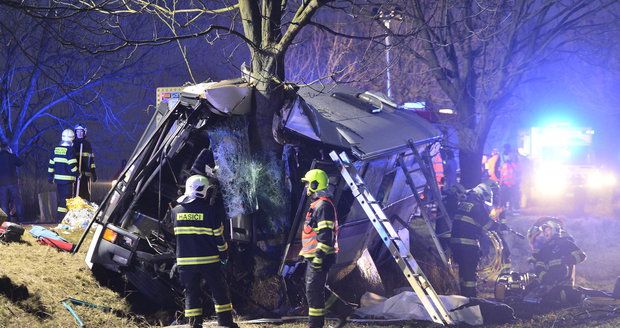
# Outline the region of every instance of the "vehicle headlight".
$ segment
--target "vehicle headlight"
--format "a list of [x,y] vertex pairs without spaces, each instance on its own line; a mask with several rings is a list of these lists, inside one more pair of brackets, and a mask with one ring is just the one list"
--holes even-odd
[[587,187],[595,189],[606,187],[614,186],[616,183],[616,178],[614,174],[610,172],[602,172],[598,170],[587,173]]
[[543,195],[556,195],[564,192],[567,186],[567,180],[569,179],[569,175],[566,170],[558,169],[542,169],[537,171],[535,182],[536,189]]

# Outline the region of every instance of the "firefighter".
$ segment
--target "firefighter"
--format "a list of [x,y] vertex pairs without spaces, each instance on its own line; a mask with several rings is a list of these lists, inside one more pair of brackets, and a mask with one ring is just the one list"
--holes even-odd
[[69,129],[65,129],[62,133],[60,145],[55,147],[51,153],[48,169],[48,183],[56,183],[57,191],[57,204],[56,221],[60,223],[67,211],[66,200],[73,197],[75,181],[78,175],[77,160],[73,148],[73,141],[75,137],[73,130]]
[[493,148],[491,154],[491,155],[484,164],[485,168],[485,169],[490,180],[497,182],[499,182],[499,176],[498,178],[499,169],[501,161],[499,151],[495,148]]
[[221,266],[226,263],[228,258],[228,246],[223,236],[224,228],[221,220],[214,215],[209,200],[213,195],[215,188],[205,176],[199,175],[192,175],[186,181],[184,195],[177,199],[178,205],[170,211],[170,216],[174,223],[174,233],[176,237],[176,255],[180,281],[185,289],[185,316],[192,327],[202,327],[203,318],[201,280],[205,279],[214,300],[218,324],[224,327],[239,327],[233,322],[232,309],[228,287]]
[[468,297],[474,297],[477,295],[476,288],[476,272],[478,264],[480,260],[480,239],[488,230],[497,230],[505,226],[495,221],[490,218],[490,211],[493,205],[493,192],[488,183],[481,183],[474,188],[468,191],[464,200],[460,202],[453,219],[451,235],[451,246],[453,257],[459,268],[459,279],[461,291],[461,295]]
[[584,261],[586,257],[585,253],[576,245],[573,239],[564,229],[560,221],[553,217],[544,217],[528,230],[528,238],[532,252],[529,262],[533,264],[536,277],[535,282],[530,289],[529,298],[538,298],[542,302],[548,304],[560,304],[575,303],[581,300],[581,293],[574,289],[574,273],[575,265]]
[[76,137],[74,144],[74,151],[78,159],[79,181],[79,189],[77,192],[78,196],[89,201],[91,200],[91,182],[97,182],[97,177],[95,169],[96,168],[92,146],[88,140],[86,140],[87,128],[82,124],[77,124],[74,128],[74,130]]
[[312,169],[300,180],[306,184],[307,194],[312,201],[307,212],[301,237],[302,247],[299,255],[304,257],[307,264],[305,278],[306,294],[309,310],[308,322],[310,328],[323,327],[325,315],[328,309],[336,313],[339,319],[336,327],[342,327],[346,322],[347,315],[351,313],[352,307],[329,289],[326,285],[328,271],[335,261],[335,257],[338,250],[337,236],[338,228],[337,212],[328,190],[328,175],[321,169]]

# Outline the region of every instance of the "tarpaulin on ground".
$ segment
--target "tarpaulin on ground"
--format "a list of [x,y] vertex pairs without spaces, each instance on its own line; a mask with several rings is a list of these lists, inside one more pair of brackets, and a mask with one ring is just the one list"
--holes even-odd
[[[410,291],[405,291],[382,301],[374,300],[373,304],[359,308],[354,312],[353,316],[358,318],[371,319],[382,319],[401,320],[405,321],[412,320],[418,320],[431,321],[430,317],[416,294]],[[480,307],[477,305],[468,307],[463,305],[469,304],[469,298],[456,295],[448,295],[450,296],[438,295],[448,311],[459,308],[452,312],[453,318],[458,323],[465,323],[471,325],[483,325],[483,319]]]
[[73,250],[73,244],[61,237],[55,232],[45,228],[41,226],[33,226],[29,232],[34,238],[36,238],[38,243],[56,248],[56,249],[69,252]]

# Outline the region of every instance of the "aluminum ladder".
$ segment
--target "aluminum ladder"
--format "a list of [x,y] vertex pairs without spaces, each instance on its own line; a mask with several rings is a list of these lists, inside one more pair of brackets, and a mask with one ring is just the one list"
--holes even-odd
[[[401,169],[405,177],[406,183],[410,188],[419,206],[420,212],[425,222],[442,261],[447,268],[449,268],[448,258],[443,247],[440,242],[435,230],[431,224],[433,207],[437,213],[435,219],[437,223],[443,222],[445,230],[440,236],[449,238],[449,234],[451,229],[451,222],[445,206],[442,201],[442,197],[437,184],[435,173],[432,167],[432,160],[430,156],[422,156],[418,151],[412,139],[407,142],[411,152],[410,154],[402,153],[398,156],[397,162]],[[418,172],[424,176],[424,183],[420,183],[416,185],[413,175]],[[405,158],[412,155],[414,160],[411,165],[407,166]]]
[[330,154],[331,159],[338,165],[341,175],[344,179],[352,192],[353,195],[361,206],[381,238],[389,250],[410,285],[419,298],[422,304],[433,322],[444,325],[452,325],[455,323],[439,297],[422,271],[418,264],[385,215],[379,204],[367,189],[364,182],[351,162],[345,152],[338,154],[333,150]]

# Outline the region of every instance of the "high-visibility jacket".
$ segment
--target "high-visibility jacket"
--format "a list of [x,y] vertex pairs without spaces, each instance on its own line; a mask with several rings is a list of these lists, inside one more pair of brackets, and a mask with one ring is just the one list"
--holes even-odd
[[511,187],[516,185],[516,171],[517,167],[515,163],[511,162],[506,162],[501,165],[500,172],[500,185],[505,186]]
[[57,146],[52,150],[48,167],[48,180],[52,181],[53,180],[58,184],[66,184],[75,182],[77,175],[78,175],[77,160],[72,147],[70,146]]
[[489,217],[489,212],[475,193],[469,192],[464,201],[460,202],[453,218],[451,236],[451,244],[455,245],[466,245],[479,247],[479,240],[483,234],[490,230],[496,230],[500,225]]
[[497,175],[497,167],[499,162],[499,158],[500,158],[499,154],[494,154],[487,160],[485,164],[485,168],[487,171],[490,179],[496,182],[499,182],[499,179]]
[[432,159],[432,164],[435,175],[436,181],[439,186],[443,186],[443,182],[442,180],[444,177],[444,162],[440,153],[437,153]]
[[[95,175],[95,156],[93,151],[92,146],[89,141],[84,138],[80,139],[76,137],[74,144],[74,149],[79,166],[80,164],[79,170],[83,176],[87,176],[89,177]],[[79,157],[80,155],[80,147],[81,149],[81,163]]]
[[337,236],[338,230],[338,224],[335,206],[330,198],[322,195],[312,202],[306,215],[305,221],[301,237],[302,243],[302,248],[299,255],[308,258],[317,258],[321,259],[328,255],[336,254],[338,250]]
[[535,261],[534,265],[537,276],[541,283],[552,286],[559,285],[567,285],[571,284],[572,278],[572,273],[574,265],[583,262],[586,257],[585,253],[574,243],[571,237],[567,236],[563,237],[555,237],[546,242],[538,251],[533,253],[532,257]]
[[207,201],[201,198],[198,198],[187,204],[179,204],[170,211],[170,215],[174,222],[174,233],[176,237],[176,249],[177,265],[185,267],[199,265],[216,263],[220,261],[220,253],[228,251],[228,246],[223,236],[224,232],[223,222],[214,215]]

